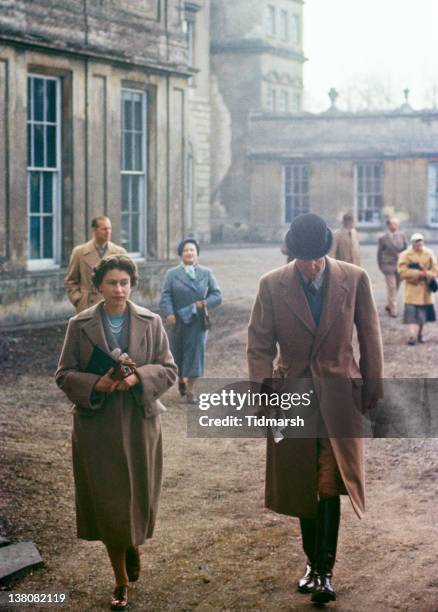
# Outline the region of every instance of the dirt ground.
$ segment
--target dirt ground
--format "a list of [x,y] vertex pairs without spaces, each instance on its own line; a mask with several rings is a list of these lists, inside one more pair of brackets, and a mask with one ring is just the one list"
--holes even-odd
[[[164,478],[158,523],[154,538],[142,547],[143,574],[131,591],[131,611],[245,611],[303,611],[313,609],[308,596],[295,592],[295,581],[304,567],[297,520],[271,513],[263,508],[264,439],[193,439],[186,436],[186,409],[173,388],[164,398],[169,411],[162,418],[165,451]],[[15,591],[37,592],[64,591],[70,594],[69,610],[107,610],[112,586],[112,573],[101,543],[79,542],[75,536],[74,502],[70,458],[71,408],[52,382],[65,326],[10,333],[11,357],[0,372],[3,390],[0,402],[0,533],[14,541],[33,540],[39,548],[46,565],[9,586]],[[342,526],[334,580],[339,600],[329,608],[343,612],[438,611],[438,439],[366,439],[367,471],[367,511],[362,522],[355,517],[348,499],[343,499]],[[211,377],[245,377],[245,337],[249,311],[260,274],[284,263],[278,248],[249,249],[209,250],[202,254],[202,263],[213,268],[224,291],[224,305],[213,314],[214,324],[209,341],[206,374]],[[438,377],[438,327],[430,325],[427,344],[407,348],[401,321],[384,316],[384,284],[375,267],[375,248],[364,247],[365,264],[371,276],[382,320],[387,377]]]

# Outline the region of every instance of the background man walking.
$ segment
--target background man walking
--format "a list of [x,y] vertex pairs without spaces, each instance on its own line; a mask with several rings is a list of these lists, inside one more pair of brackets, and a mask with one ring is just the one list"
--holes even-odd
[[101,300],[101,297],[91,280],[93,269],[103,257],[110,255],[122,254],[126,254],[126,250],[122,247],[116,245],[110,241],[112,230],[111,222],[109,218],[105,216],[98,216],[92,220],[91,228],[92,226],[93,238],[89,241],[75,247],[72,252],[67,272],[65,279],[65,283],[69,299],[78,313]]
[[385,277],[387,289],[387,304],[385,309],[390,316],[397,317],[397,294],[400,283],[400,276],[397,270],[397,266],[399,254],[407,248],[407,241],[406,237],[399,229],[399,224],[397,219],[393,218],[389,218],[386,223],[388,231],[384,235],[379,238],[378,244],[377,259],[379,268]]
[[342,226],[334,232],[334,237],[332,246],[329,254],[336,259],[360,266],[360,248],[357,230],[355,228],[354,217],[350,212],[343,215]]
[[[303,548],[307,558],[306,573],[298,583],[298,591],[312,594],[312,602],[323,603],[336,599],[331,580],[336,555],[340,514],[340,494],[348,494],[356,514],[360,517],[364,510],[363,439],[354,436],[362,413],[372,409],[381,393],[383,355],[379,321],[367,274],[361,268],[326,257],[332,242],[332,233],[322,218],[311,213],[295,218],[287,235],[288,251],[294,261],[262,277],[249,325],[247,350],[250,380],[258,383],[271,379],[281,389],[299,379],[309,379],[317,399],[315,409],[317,426],[312,437],[299,438],[285,437],[277,442],[268,434],[265,502],[267,507],[279,513],[300,518]],[[359,367],[354,357],[352,343],[354,327],[357,331],[360,354]]]

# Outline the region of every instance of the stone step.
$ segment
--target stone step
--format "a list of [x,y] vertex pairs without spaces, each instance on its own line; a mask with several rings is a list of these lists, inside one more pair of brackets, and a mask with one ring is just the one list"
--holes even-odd
[[0,548],[0,580],[10,577],[18,572],[27,571],[34,568],[40,567],[43,565],[43,561],[38,550],[33,542],[21,542],[19,543],[7,545]]

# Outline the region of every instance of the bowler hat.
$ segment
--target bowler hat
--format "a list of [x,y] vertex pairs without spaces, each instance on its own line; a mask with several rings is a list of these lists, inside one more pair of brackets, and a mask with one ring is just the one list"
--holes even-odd
[[318,259],[327,254],[331,247],[333,239],[333,235],[331,230],[323,219],[317,215],[312,213],[307,213],[296,217],[291,224],[285,239],[290,258],[296,258],[304,260],[311,260]]

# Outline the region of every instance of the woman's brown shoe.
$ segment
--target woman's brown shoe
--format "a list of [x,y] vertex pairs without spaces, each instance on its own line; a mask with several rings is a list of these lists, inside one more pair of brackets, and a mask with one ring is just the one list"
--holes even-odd
[[113,596],[111,600],[111,610],[125,610],[128,606],[128,585],[123,585],[121,586],[117,586],[114,591]]
[[138,547],[128,547],[126,550],[126,568],[128,577],[130,582],[134,582],[138,580],[140,573],[141,566],[140,559],[139,551]]

